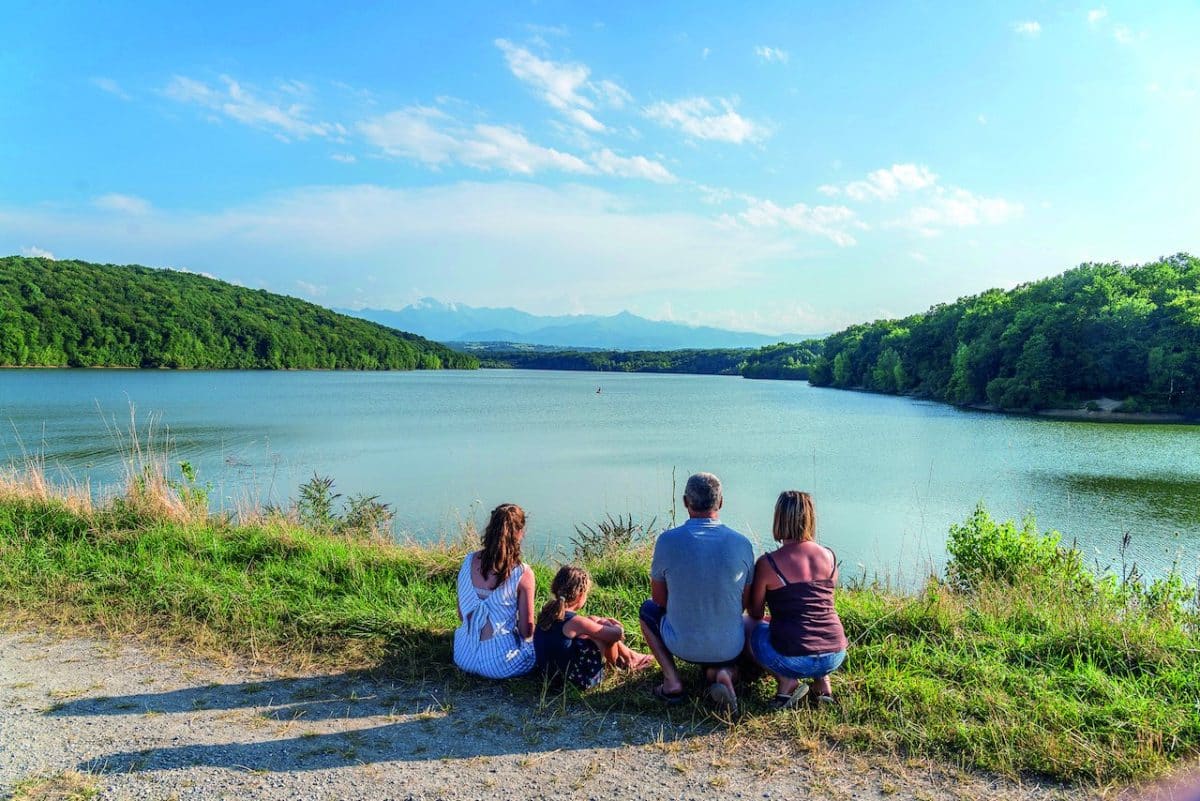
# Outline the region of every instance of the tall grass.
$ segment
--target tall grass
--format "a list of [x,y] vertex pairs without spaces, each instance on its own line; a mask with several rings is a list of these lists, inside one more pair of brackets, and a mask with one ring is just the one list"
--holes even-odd
[[[967,767],[1100,786],[1156,776],[1200,754],[1200,641],[1193,588],[1090,574],[1072,552],[1032,525],[996,521],[980,508],[949,533],[951,560],[946,577],[933,577],[915,594],[865,582],[839,590],[837,605],[852,644],[848,663],[833,679],[839,704],[834,711],[768,713],[766,683],[743,690],[749,715],[734,727],[747,736],[805,742],[821,739],[868,751],[933,756]],[[450,663],[450,635],[456,623],[454,585],[458,564],[472,544],[459,538],[439,547],[398,544],[365,535],[344,524],[350,509],[318,504],[332,525],[302,525],[295,510],[283,510],[243,523],[201,510],[188,480],[131,481],[125,494],[92,504],[46,486],[43,472],[9,472],[0,483],[0,614],[9,620],[48,621],[123,635],[149,635],[197,648],[261,659],[390,670],[403,677],[459,680]],[[596,581],[586,611],[622,619],[634,647],[641,647],[635,610],[647,594],[650,543],[629,524],[611,527],[620,543],[604,543],[599,523],[579,556]],[[663,710],[648,696],[652,675],[618,675],[589,695],[587,702],[666,716],[695,713]],[[533,566],[543,594],[555,566],[538,564]],[[531,680],[512,685],[535,702],[541,687]]]

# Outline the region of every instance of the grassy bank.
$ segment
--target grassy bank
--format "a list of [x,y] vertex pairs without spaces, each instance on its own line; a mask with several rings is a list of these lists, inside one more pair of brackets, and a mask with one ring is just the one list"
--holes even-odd
[[[951,564],[945,577],[933,578],[916,594],[900,594],[875,585],[842,588],[837,603],[853,647],[846,667],[834,678],[841,705],[835,711],[768,713],[766,682],[746,690],[748,716],[734,725],[735,734],[788,740],[805,749],[822,740],[871,751],[934,756],[968,767],[1103,786],[1155,776],[1200,753],[1200,649],[1193,591],[1177,579],[1146,586],[1135,576],[1096,578],[1081,567],[1079,557],[1029,526],[999,525],[979,510],[950,533]],[[0,617],[12,623],[52,622],[121,635],[146,635],[211,651],[263,659],[388,670],[402,677],[471,682],[453,673],[449,642],[455,619],[454,578],[468,540],[435,547],[396,545],[368,533],[379,521],[368,502],[340,515],[323,506],[236,523],[207,515],[183,484],[131,482],[131,492],[101,504],[59,493],[37,481],[36,471],[0,480]],[[639,648],[635,609],[647,591],[648,542],[620,547],[592,547],[585,561],[597,584],[587,611],[620,618]],[[667,711],[650,699],[651,674],[613,677],[597,691],[564,702],[687,718],[696,708]],[[535,702],[543,691],[540,682],[524,679],[511,686]],[[536,565],[541,603],[554,566]]]

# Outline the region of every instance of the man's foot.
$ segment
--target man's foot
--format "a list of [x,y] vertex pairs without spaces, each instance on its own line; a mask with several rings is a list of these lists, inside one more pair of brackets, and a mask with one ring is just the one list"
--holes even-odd
[[652,693],[655,698],[670,706],[681,704],[686,698],[686,692],[681,688],[674,691],[667,691],[664,685],[660,684],[653,689]]
[[719,711],[725,712],[731,714],[736,713],[738,704],[735,692],[730,685],[717,681],[710,685],[708,689],[708,697]]

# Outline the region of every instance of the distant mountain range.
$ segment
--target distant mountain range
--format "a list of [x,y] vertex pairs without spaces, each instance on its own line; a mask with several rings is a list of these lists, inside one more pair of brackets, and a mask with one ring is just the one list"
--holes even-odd
[[445,343],[484,342],[508,342],[568,348],[591,348],[625,350],[659,350],[729,348],[755,348],[784,341],[797,342],[821,335],[813,334],[768,335],[646,319],[628,312],[607,316],[583,315],[538,316],[512,308],[476,307],[424,298],[399,310],[365,308],[356,310],[342,309],[337,311]]

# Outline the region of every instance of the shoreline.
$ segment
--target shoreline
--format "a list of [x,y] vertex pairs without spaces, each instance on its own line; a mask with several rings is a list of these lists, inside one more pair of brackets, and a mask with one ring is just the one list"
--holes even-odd
[[477,370],[521,370],[574,373],[714,376],[757,381],[801,381],[816,389],[826,389],[926,401],[957,409],[1036,419],[1113,424],[1133,424],[1200,425],[1200,416],[1160,412],[1121,412],[1105,408],[1090,410],[1083,408],[1029,410],[1003,409],[990,404],[958,404],[912,393],[887,393],[860,387],[813,386],[808,379],[749,377],[737,374],[707,373],[660,370],[600,370],[563,368],[517,367],[440,368],[432,369],[417,367],[406,370],[390,369],[318,368],[227,368],[217,367],[195,368],[104,366],[75,367],[60,365],[0,365],[0,370],[44,370],[145,371],[194,373],[201,372],[309,372],[332,373],[425,372],[473,372]]

